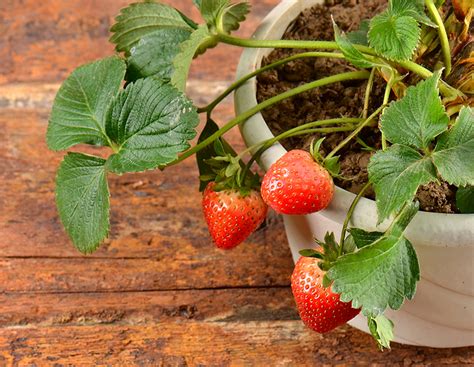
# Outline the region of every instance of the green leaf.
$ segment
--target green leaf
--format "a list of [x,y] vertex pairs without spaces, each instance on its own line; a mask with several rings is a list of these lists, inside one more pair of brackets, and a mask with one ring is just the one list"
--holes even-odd
[[229,5],[229,0],[201,0],[199,8],[202,16],[206,21],[208,25],[215,25],[220,12]]
[[385,233],[379,232],[368,232],[364,230],[357,228],[351,228],[349,231],[353,239],[355,244],[359,249],[369,245],[381,238],[384,234]]
[[376,195],[376,201],[379,217],[379,223],[387,218],[393,213],[398,211],[407,201],[411,201],[414,197],[419,186],[436,180],[437,177],[435,168],[430,158],[424,157],[417,151],[409,147],[401,145],[394,145],[384,151],[378,151],[371,159],[368,166],[369,178],[373,184]]
[[441,176],[449,183],[458,186],[474,185],[474,109],[471,107],[464,107],[460,112],[455,124],[449,130],[439,137],[433,156],[433,160]]
[[457,190],[456,197],[456,205],[458,209],[459,209],[461,213],[469,214],[474,213],[474,186],[468,186],[466,187],[462,187]]
[[393,341],[394,335],[393,331],[394,327],[394,323],[389,319],[382,314],[375,317],[367,317],[369,330],[376,341],[380,349],[382,350],[385,348],[390,350],[390,342]]
[[215,30],[219,25],[225,33],[229,33],[239,28],[241,22],[245,20],[246,16],[250,10],[250,5],[248,2],[244,2],[231,5],[229,0],[203,0],[199,2],[199,7],[202,15],[211,30]]
[[202,0],[193,0],[193,4],[199,9],[201,9]]
[[191,27],[188,20],[184,19],[180,12],[170,6],[163,4],[151,2],[145,2],[141,3],[135,3],[121,10],[120,14],[116,18],[116,23],[110,28],[113,35],[109,40],[116,45],[116,50],[120,52],[123,51],[128,55],[132,47],[136,45],[142,38],[158,30],[165,28],[181,29],[193,31],[193,27]]
[[374,317],[383,313],[387,307],[397,310],[401,307],[405,298],[412,299],[416,290],[416,283],[419,279],[419,267],[416,254],[410,242],[403,236],[403,232],[409,222],[418,211],[418,204],[409,203],[401,212],[385,235],[370,245],[364,247],[355,253],[347,254],[339,258],[329,270],[327,274],[333,281],[332,291],[339,293],[341,301],[346,302],[352,301],[352,307],[361,308],[364,315]]
[[245,20],[247,15],[250,11],[250,4],[246,2],[234,4],[223,9],[219,15],[222,19],[222,27],[224,32],[229,33],[233,31],[238,30],[241,22]]
[[415,19],[420,23],[427,25],[434,28],[437,28],[437,25],[426,15],[425,10],[424,0],[391,0],[390,5],[393,13],[402,16],[409,16]]
[[407,145],[420,149],[424,149],[428,147],[434,138],[443,132],[448,128],[449,120],[441,100],[439,96],[439,92],[437,87],[441,71],[438,71],[431,77],[407,89],[406,95],[402,99],[392,103],[385,109],[381,119],[381,129],[389,142]]
[[368,34],[370,46],[379,54],[389,59],[398,61],[407,60],[411,58],[417,46],[420,37],[421,31],[417,21],[412,16],[397,15],[389,9],[371,19],[370,25],[370,29]]
[[336,177],[340,175],[340,173],[341,169],[339,160],[340,156],[333,156],[328,159],[324,159],[323,164],[324,162],[324,166],[331,176]]
[[304,249],[299,251],[299,254],[304,257],[310,257],[314,258],[323,259],[324,258],[322,253],[313,249]]
[[117,57],[111,57],[87,64],[78,68],[64,81],[55,98],[47,132],[47,143],[49,148],[53,150],[63,150],[80,143],[88,143],[100,145],[108,145],[108,140],[105,131],[105,116],[112,99],[119,91],[120,86],[125,74],[126,67],[124,61]]
[[368,34],[370,22],[370,20],[363,20],[360,24],[358,30],[350,32],[347,35],[348,40],[352,43],[361,45],[368,46],[369,42],[368,41]]
[[349,40],[347,36],[342,32],[340,30],[337,25],[332,18],[335,37],[335,41],[348,61],[349,61],[357,67],[364,68],[370,68],[374,66],[374,63],[369,60],[359,51],[355,48]]
[[[196,153],[196,159],[200,175],[200,185],[199,189],[202,193],[206,187],[208,183],[214,181],[217,175],[214,169],[209,163],[214,162],[213,157],[229,155],[233,157],[237,155],[235,151],[222,137],[214,141],[214,144],[210,144]],[[198,144],[206,139],[219,130],[218,125],[211,119],[209,119],[199,137]],[[223,168],[226,164],[220,164],[217,168]]]
[[119,147],[118,152],[110,157],[107,163],[108,167],[115,173],[136,172],[155,168],[168,163],[176,159],[179,153],[189,148],[189,140],[195,137],[196,133],[195,128],[199,122],[199,117],[191,101],[170,85],[158,79],[150,78],[140,79],[134,83],[128,85],[126,89],[120,93],[114,101],[108,117],[106,128],[109,136]]
[[109,230],[109,191],[106,177],[105,160],[99,158],[78,153],[68,153],[61,164],[56,179],[56,200],[60,218],[69,236],[78,250],[84,253],[89,253],[95,250],[107,235]]
[[186,83],[192,61],[195,55],[204,52],[206,48],[215,46],[216,42],[215,37],[211,35],[206,25],[201,25],[191,35],[189,39],[180,45],[179,53],[175,57],[173,61],[174,72],[171,79],[171,83],[180,91],[184,91],[186,87]]
[[192,31],[183,29],[163,28],[152,33],[141,39],[136,46],[131,49],[129,58],[127,59],[128,65],[126,79],[131,81],[150,76],[156,76],[164,80],[170,80],[174,71],[173,60],[180,51],[180,45],[184,42],[189,39]]

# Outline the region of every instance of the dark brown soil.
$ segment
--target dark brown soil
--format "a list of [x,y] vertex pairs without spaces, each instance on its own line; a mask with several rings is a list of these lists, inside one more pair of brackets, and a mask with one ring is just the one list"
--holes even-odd
[[[342,117],[361,117],[367,81],[350,81],[333,84],[307,92],[286,100],[263,111],[264,118],[275,135],[302,124],[318,120]],[[290,26],[282,38],[286,39],[313,40],[334,40],[331,18],[331,14],[341,29],[346,32],[356,30],[362,20],[370,18],[384,9],[387,4],[387,0],[326,0],[326,4],[305,10]],[[356,70],[353,66],[343,60],[320,58],[314,58],[297,60],[263,74],[258,79],[258,88],[257,97],[259,102],[308,82],[339,73]],[[341,156],[341,175],[346,179],[335,179],[336,185],[357,194],[368,180],[367,166],[373,151],[363,146],[380,149],[380,131],[374,127],[366,127],[359,136],[361,141],[354,140],[339,152]],[[455,188],[444,183],[422,186],[417,195],[422,210],[447,213],[456,212],[455,203]],[[323,155],[327,153],[346,137],[348,133],[333,133],[309,135],[291,138],[282,142],[287,149],[296,148],[308,149],[314,138],[326,137],[322,147]],[[382,104],[385,84],[382,78],[376,77],[369,105],[369,115]],[[303,51],[299,50],[276,49],[263,61],[264,65]],[[366,196],[373,199],[374,192],[369,189]]]

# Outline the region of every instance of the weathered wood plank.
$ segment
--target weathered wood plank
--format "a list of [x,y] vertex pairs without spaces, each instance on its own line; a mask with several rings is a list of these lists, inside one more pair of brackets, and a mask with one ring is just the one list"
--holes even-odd
[[80,292],[115,291],[137,291],[236,287],[257,286],[288,286],[292,263],[290,258],[258,260],[252,258],[250,246],[246,246],[250,249],[248,253],[248,260],[241,258],[237,261],[228,256],[208,256],[196,255],[199,259],[180,259],[181,256],[145,259],[103,259],[31,258],[24,259],[0,258],[0,292]]
[[469,364],[474,361],[474,348],[450,349],[422,349],[395,345],[392,351],[382,353],[376,350],[368,335],[344,327],[325,335],[319,335],[310,331],[297,321],[211,322],[199,322],[191,321],[185,323],[163,322],[144,326],[114,325],[29,328],[5,328],[0,330],[0,361],[7,365],[31,365],[158,366],[319,366],[347,365],[380,366],[435,366]]
[[0,326],[24,326],[85,325],[117,323],[134,325],[155,322],[173,321],[182,322],[193,320],[244,322],[270,320],[297,320],[298,316],[290,288],[238,288],[230,289],[142,292],[73,293],[27,294],[0,294]]

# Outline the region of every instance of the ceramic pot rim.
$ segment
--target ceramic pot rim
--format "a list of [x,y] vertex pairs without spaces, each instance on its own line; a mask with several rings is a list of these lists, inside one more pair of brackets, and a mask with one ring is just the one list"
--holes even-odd
[[[448,247],[462,247],[474,245],[474,214],[450,214],[423,212],[420,211],[409,225],[406,234],[408,238],[417,241],[420,245]],[[306,8],[321,2],[321,0],[284,0],[273,9],[262,22],[252,37],[260,39],[280,39],[287,28],[300,12]],[[239,127],[247,146],[252,146],[274,137],[260,113],[252,117]],[[389,220],[377,226],[377,215],[375,201],[368,199],[362,198],[356,208],[353,218],[353,225],[359,226],[368,230],[382,230],[387,227]],[[336,192],[329,209],[319,213],[333,220],[343,221],[346,213],[355,195],[336,186]],[[268,49],[245,49],[241,57],[237,73],[238,79],[260,67],[262,58],[272,51]],[[235,105],[236,113],[239,114],[257,105],[256,92],[256,79],[254,78],[235,92]],[[287,151],[278,142],[263,154],[259,163],[265,170]]]

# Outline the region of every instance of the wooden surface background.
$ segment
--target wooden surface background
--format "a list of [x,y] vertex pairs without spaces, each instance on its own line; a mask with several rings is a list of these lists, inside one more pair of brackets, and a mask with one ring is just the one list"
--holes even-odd
[[[281,221],[271,214],[265,227],[234,251],[221,253],[211,244],[201,213],[196,169],[193,160],[161,172],[111,177],[112,230],[110,238],[98,252],[86,257],[74,250],[58,220],[54,202],[54,177],[63,154],[47,151],[44,138],[51,104],[60,83],[76,66],[113,53],[113,48],[108,42],[108,30],[120,8],[127,4],[127,0],[0,0],[0,7],[0,283],[0,366],[131,366],[228,366],[369,365],[474,365],[474,349],[468,348],[443,350],[394,345],[392,351],[378,352],[370,337],[347,326],[323,336],[310,332],[298,319],[288,283],[293,265]],[[240,49],[222,46],[197,59],[188,91],[198,106],[210,100],[232,80]],[[248,36],[278,0],[252,1],[254,11],[240,32]],[[232,104],[229,98],[215,116],[221,124],[232,117]],[[166,1],[198,19],[190,0]],[[238,132],[230,133],[231,141],[242,147]]]

